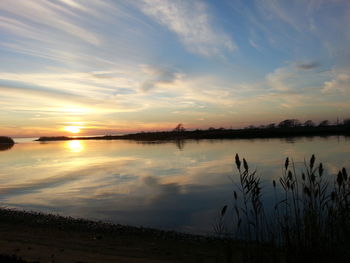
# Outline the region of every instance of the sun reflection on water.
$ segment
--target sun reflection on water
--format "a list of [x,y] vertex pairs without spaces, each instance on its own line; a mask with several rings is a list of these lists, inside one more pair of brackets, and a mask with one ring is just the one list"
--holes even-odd
[[72,152],[79,152],[83,151],[85,147],[84,145],[81,141],[77,140],[70,140],[65,143],[65,147],[71,151]]

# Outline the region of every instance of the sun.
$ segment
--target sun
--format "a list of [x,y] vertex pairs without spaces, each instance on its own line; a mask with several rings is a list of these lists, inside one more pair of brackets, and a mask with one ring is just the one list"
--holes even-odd
[[76,126],[67,126],[63,128],[65,129],[64,130],[68,132],[73,133],[75,134],[80,132],[80,128]]

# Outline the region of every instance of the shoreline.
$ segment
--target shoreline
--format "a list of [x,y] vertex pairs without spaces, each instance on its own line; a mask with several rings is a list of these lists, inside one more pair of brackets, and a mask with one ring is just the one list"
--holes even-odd
[[157,236],[162,236],[168,238],[178,238],[196,240],[212,239],[216,237],[203,235],[186,233],[173,230],[164,230],[155,228],[139,226],[133,226],[115,223],[99,220],[92,220],[78,217],[63,216],[58,214],[54,214],[32,211],[21,210],[10,208],[0,208],[0,223],[13,223],[24,224],[28,226],[40,227],[47,226],[55,227],[56,226],[71,230],[84,231],[88,231],[92,230],[102,232],[107,232],[117,234],[128,234],[147,235],[151,233]]
[[258,129],[223,129],[205,130],[183,131],[145,132],[122,135],[89,136],[74,137],[64,136],[49,136],[41,137],[36,140],[41,142],[50,141],[84,140],[123,140],[146,141],[164,141],[185,140],[190,139],[194,140],[211,139],[247,139],[270,138],[282,138],[303,137],[326,136],[350,136],[350,127],[344,126],[329,126],[325,127],[307,127]]
[[168,262],[210,262],[222,261],[217,248],[223,241],[215,237],[195,235],[172,231],[167,231],[150,228],[136,227],[89,220],[35,212],[29,212],[12,209],[0,208],[0,256],[12,257],[17,259],[21,259],[25,261],[12,261],[16,262],[109,262],[123,262],[132,263],[141,262],[145,263]]

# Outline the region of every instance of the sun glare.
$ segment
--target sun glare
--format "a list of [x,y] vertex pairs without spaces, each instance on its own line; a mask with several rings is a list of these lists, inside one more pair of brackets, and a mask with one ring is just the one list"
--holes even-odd
[[72,133],[76,134],[74,133],[78,133],[80,132],[80,128],[76,126],[67,126],[63,129],[68,132]]
[[84,145],[81,141],[75,140],[70,140],[72,141],[67,141],[65,145],[67,149],[68,149],[72,152],[80,152],[84,150]]

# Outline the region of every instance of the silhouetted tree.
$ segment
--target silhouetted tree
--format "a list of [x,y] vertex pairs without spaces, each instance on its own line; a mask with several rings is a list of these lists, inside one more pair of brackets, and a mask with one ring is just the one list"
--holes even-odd
[[266,128],[271,129],[276,127],[276,124],[274,123],[270,123],[272,124],[268,124],[266,127]]
[[301,124],[299,120],[295,119],[287,119],[283,121],[278,124],[278,127],[283,128],[290,128],[297,127],[301,126]]
[[329,121],[328,120],[324,120],[319,123],[319,127],[324,127],[329,126]]
[[305,121],[303,125],[306,127],[314,127],[315,125],[313,121],[312,120],[309,120]]
[[345,126],[350,126],[350,118],[348,119],[344,119],[343,124]]
[[184,132],[185,130],[185,129],[182,123],[180,123],[172,130],[175,132]]
[[253,125],[249,125],[249,126],[245,128],[247,129],[255,129],[257,128]]

